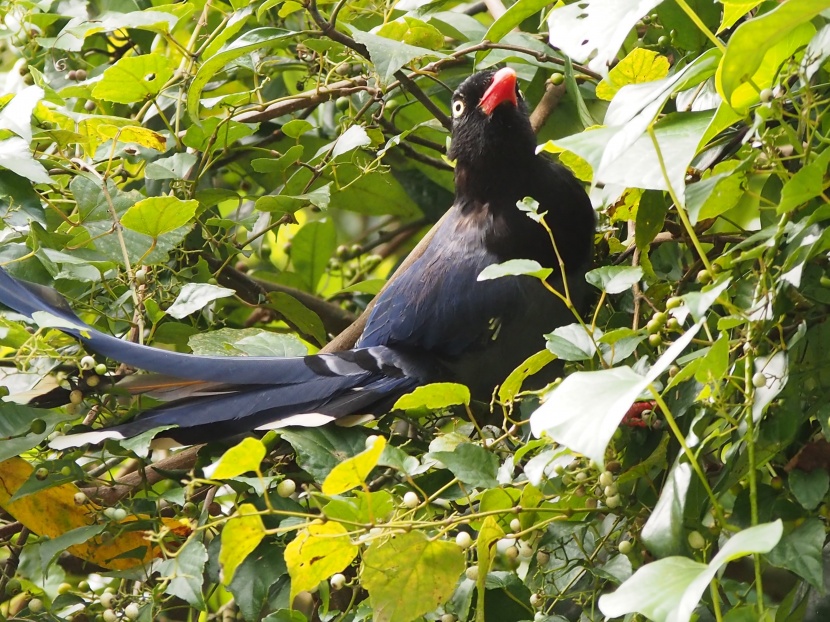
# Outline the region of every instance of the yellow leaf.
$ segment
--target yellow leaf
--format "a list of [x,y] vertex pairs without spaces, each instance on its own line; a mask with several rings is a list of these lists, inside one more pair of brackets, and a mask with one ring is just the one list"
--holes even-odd
[[372,447],[335,466],[328,475],[322,485],[322,492],[326,495],[337,495],[363,484],[366,478],[378,462],[386,443],[384,437],[378,437]]
[[265,457],[266,449],[260,440],[252,438],[245,438],[240,443],[226,451],[220,460],[217,467],[212,476],[213,479],[229,479],[250,471],[258,472],[260,464]]
[[[593,176],[593,170],[589,163],[580,156],[557,145],[551,140],[541,145],[540,150],[552,154],[559,154],[559,162],[570,169],[574,175],[581,181],[590,182]],[[602,126],[590,126],[584,131],[589,131]]]
[[166,141],[163,136],[151,130],[137,126],[118,127],[113,125],[103,124],[96,128],[98,135],[105,139],[114,139],[119,142],[124,143],[135,143],[145,147],[159,151],[166,151]]
[[337,522],[330,521],[322,524],[313,524],[298,533],[294,540],[286,548],[284,557],[291,580],[291,593],[289,602],[293,602],[294,597],[301,591],[313,589],[322,581],[343,570],[357,557],[358,549],[352,542],[345,527]]
[[[22,458],[16,457],[0,462],[0,507],[37,535],[55,538],[75,529],[95,524],[101,508],[92,503],[81,505],[75,504],[75,495],[82,491],[73,484],[65,484],[48,488],[28,495],[10,503],[12,496],[32,475],[34,468]],[[86,542],[69,547],[68,551],[75,556],[112,570],[125,570],[148,562],[158,554],[158,550],[152,546],[141,531],[124,531],[105,544],[99,536],[91,539]],[[117,558],[122,554],[142,548],[146,550],[143,558]],[[163,522],[174,531],[181,534],[181,525],[173,519],[167,519]],[[137,516],[128,516],[121,524],[140,520]]]
[[751,10],[760,5],[763,0],[719,0],[724,5],[722,22],[717,32],[718,34],[734,25],[737,21]]
[[235,570],[244,560],[260,543],[266,532],[260,516],[256,508],[250,504],[244,504],[239,507],[237,515],[227,522],[221,533],[221,549],[219,559],[223,584],[229,585],[232,581]]
[[610,101],[623,86],[648,82],[658,80],[667,76],[670,64],[667,58],[652,51],[641,48],[635,48],[609,72],[608,77],[603,79],[597,86],[596,93],[598,98]]

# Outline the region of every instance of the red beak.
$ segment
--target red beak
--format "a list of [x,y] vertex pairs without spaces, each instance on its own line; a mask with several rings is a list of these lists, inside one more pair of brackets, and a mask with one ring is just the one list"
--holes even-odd
[[489,116],[501,104],[507,101],[511,102],[514,107],[517,106],[516,85],[517,78],[516,73],[512,68],[503,68],[496,72],[494,76],[491,84],[482,97],[478,106]]

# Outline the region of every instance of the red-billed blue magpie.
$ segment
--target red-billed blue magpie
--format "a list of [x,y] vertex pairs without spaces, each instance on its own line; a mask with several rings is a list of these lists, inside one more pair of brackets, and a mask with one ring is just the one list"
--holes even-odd
[[[204,390],[143,413],[128,423],[85,433],[57,446],[130,437],[161,426],[177,426],[161,433],[185,444],[194,444],[287,425],[319,425],[348,415],[387,412],[399,397],[420,385],[437,381],[452,381],[468,385],[474,398],[489,401],[494,387],[529,356],[545,347],[543,334],[575,320],[572,311],[539,280],[530,276],[507,276],[491,280],[477,280],[484,268],[513,259],[531,259],[555,270],[548,282],[563,293],[561,260],[575,309],[585,306],[586,288],[584,274],[591,262],[595,215],[583,187],[566,169],[536,154],[536,141],[513,69],[479,72],[463,82],[452,96],[452,141],[448,156],[455,161],[455,202],[421,257],[400,275],[381,294],[354,349],[337,353],[288,358],[197,356],[147,347],[99,332],[82,322],[55,290],[15,279],[0,268],[0,302],[26,317],[43,310],[74,326],[61,329],[79,339],[88,350],[133,367],[187,380]],[[553,236],[516,205],[526,197],[532,197]]]

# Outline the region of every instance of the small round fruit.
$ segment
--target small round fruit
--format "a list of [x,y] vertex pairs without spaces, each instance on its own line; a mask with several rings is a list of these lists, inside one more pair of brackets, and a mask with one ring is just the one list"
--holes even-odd
[[21,582],[17,579],[12,578],[8,581],[6,585],[6,590],[7,594],[11,595],[15,595],[21,592],[22,588]]
[[525,542],[521,542],[519,545],[519,559],[523,561],[528,561],[532,558],[533,554],[533,548],[529,544]]
[[74,494],[74,503],[79,506],[83,506],[89,502],[87,495],[83,492],[80,491]]
[[403,503],[406,508],[412,509],[418,506],[420,502],[417,494],[413,491],[409,491],[404,495],[403,499]]
[[462,531],[457,534],[456,539],[456,543],[460,548],[464,549],[468,549],[472,544],[472,539],[471,535],[467,532]]
[[106,609],[102,614],[102,618],[103,622],[118,622],[118,617],[114,610],[110,609]]
[[585,507],[590,510],[594,510],[598,508],[598,503],[597,499],[593,497],[590,497],[585,500]]
[[670,37],[666,35],[663,35],[658,38],[657,44],[662,47],[667,47],[671,42],[671,41]]
[[619,542],[618,549],[620,554],[627,555],[631,553],[633,549],[632,541],[627,540]]
[[70,392],[69,396],[69,400],[71,404],[78,405],[82,403],[84,398],[82,391],[75,389]]
[[668,314],[664,312],[655,312],[652,317],[652,321],[654,321],[661,325],[665,325],[668,319]]
[[113,520],[118,521],[123,521],[127,516],[127,511],[122,508],[116,508],[112,516]]
[[106,364],[102,363],[100,363],[96,365],[94,370],[97,375],[105,375],[107,372],[107,368]]
[[659,347],[663,341],[662,336],[658,333],[649,335],[648,340],[649,344],[653,347]]
[[687,538],[689,546],[693,549],[698,550],[703,548],[706,543],[704,538],[701,533],[695,530],[689,533]]
[[39,467],[35,472],[35,476],[37,480],[42,481],[46,479],[49,475],[49,470],[44,467]]
[[79,365],[81,369],[87,371],[92,369],[96,364],[95,359],[91,356],[87,355],[82,357],[80,361]]
[[335,573],[330,579],[330,585],[333,590],[338,590],[342,589],[345,585],[347,581],[346,577],[341,573]]
[[667,321],[666,326],[667,330],[675,331],[679,330],[681,327],[680,321],[676,318],[672,317]]
[[75,73],[75,79],[78,81],[82,81],[86,80],[88,75],[86,70],[82,69],[78,69]]
[[550,559],[550,555],[547,551],[539,550],[536,555],[536,561],[539,566],[543,566],[547,565]]
[[617,495],[618,491],[616,485],[612,484],[605,487],[603,491],[604,495],[607,497],[612,497],[616,495]]
[[73,472],[70,466],[66,465],[61,468],[60,473],[63,477],[67,477],[71,476]]
[[93,389],[99,385],[100,383],[100,378],[96,375],[92,375],[85,379],[85,381],[88,387]]
[[659,333],[663,326],[663,324],[652,319],[647,322],[646,326],[646,330],[649,335],[653,335]]
[[456,616],[450,613],[445,613],[440,618],[441,622],[456,622]]
[[473,581],[477,581],[479,574],[479,570],[478,566],[471,566],[466,569],[465,574],[466,578]]
[[508,547],[505,551],[505,556],[509,559],[513,560],[519,558],[519,549],[515,545]]
[[544,604],[545,599],[537,593],[532,593],[529,600],[531,606],[535,608],[541,608]]
[[522,530],[522,528],[521,521],[517,518],[515,518],[511,520],[510,527],[513,532],[518,532]]
[[666,302],[666,310],[670,310],[678,308],[683,305],[683,301],[680,297],[675,296],[669,297]]
[[605,504],[608,508],[613,509],[619,507],[621,500],[619,495],[614,495],[605,499]]
[[33,598],[29,601],[28,606],[29,610],[33,613],[37,613],[41,612],[44,608],[44,604],[42,600],[38,598]]
[[43,434],[46,429],[46,424],[44,420],[39,418],[33,420],[30,425],[30,432],[34,434]]
[[287,498],[294,494],[296,490],[296,484],[294,480],[290,479],[285,479],[278,483],[277,489],[277,493],[280,497]]
[[760,91],[759,97],[761,102],[766,103],[770,102],[774,98],[774,94],[771,88],[766,88]]
[[57,589],[58,594],[65,594],[71,591],[72,589],[72,585],[66,582],[60,583]]
[[610,486],[614,481],[614,477],[612,472],[605,470],[599,477],[599,483],[603,486]]
[[101,605],[105,608],[109,608],[113,605],[115,598],[114,594],[110,592],[105,592],[100,596],[100,601]]
[[129,603],[124,609],[124,614],[126,618],[130,620],[137,620],[141,612],[137,603]]
[[702,269],[697,273],[696,277],[696,281],[701,284],[707,284],[712,280],[712,276],[708,269]]
[[566,77],[561,73],[557,72],[552,74],[549,80],[553,85],[560,85],[564,83]]
[[575,481],[581,483],[586,481],[588,477],[586,473],[584,472],[578,472],[574,477]]
[[147,272],[145,268],[140,268],[134,273],[135,282],[140,285],[146,283],[147,277]]
[[347,111],[350,106],[350,98],[346,96],[341,96],[336,99],[335,104],[336,108],[340,111]]
[[370,435],[365,439],[364,444],[365,448],[367,449],[371,449],[374,447],[376,440],[377,442],[378,436],[376,435]]
[[779,476],[771,478],[770,485],[774,490],[778,491],[782,489],[784,484],[783,479]]
[[91,112],[95,110],[96,108],[96,103],[92,100],[87,100],[84,104],[84,108],[87,112]]
[[752,383],[755,388],[760,388],[765,387],[767,383],[767,379],[766,375],[762,372],[758,372],[753,375],[752,379]]

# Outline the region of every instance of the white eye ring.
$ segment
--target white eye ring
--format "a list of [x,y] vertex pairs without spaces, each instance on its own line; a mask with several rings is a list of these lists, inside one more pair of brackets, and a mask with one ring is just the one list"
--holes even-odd
[[460,100],[455,100],[452,104],[452,112],[454,119],[460,116],[464,113],[465,107],[464,102]]

